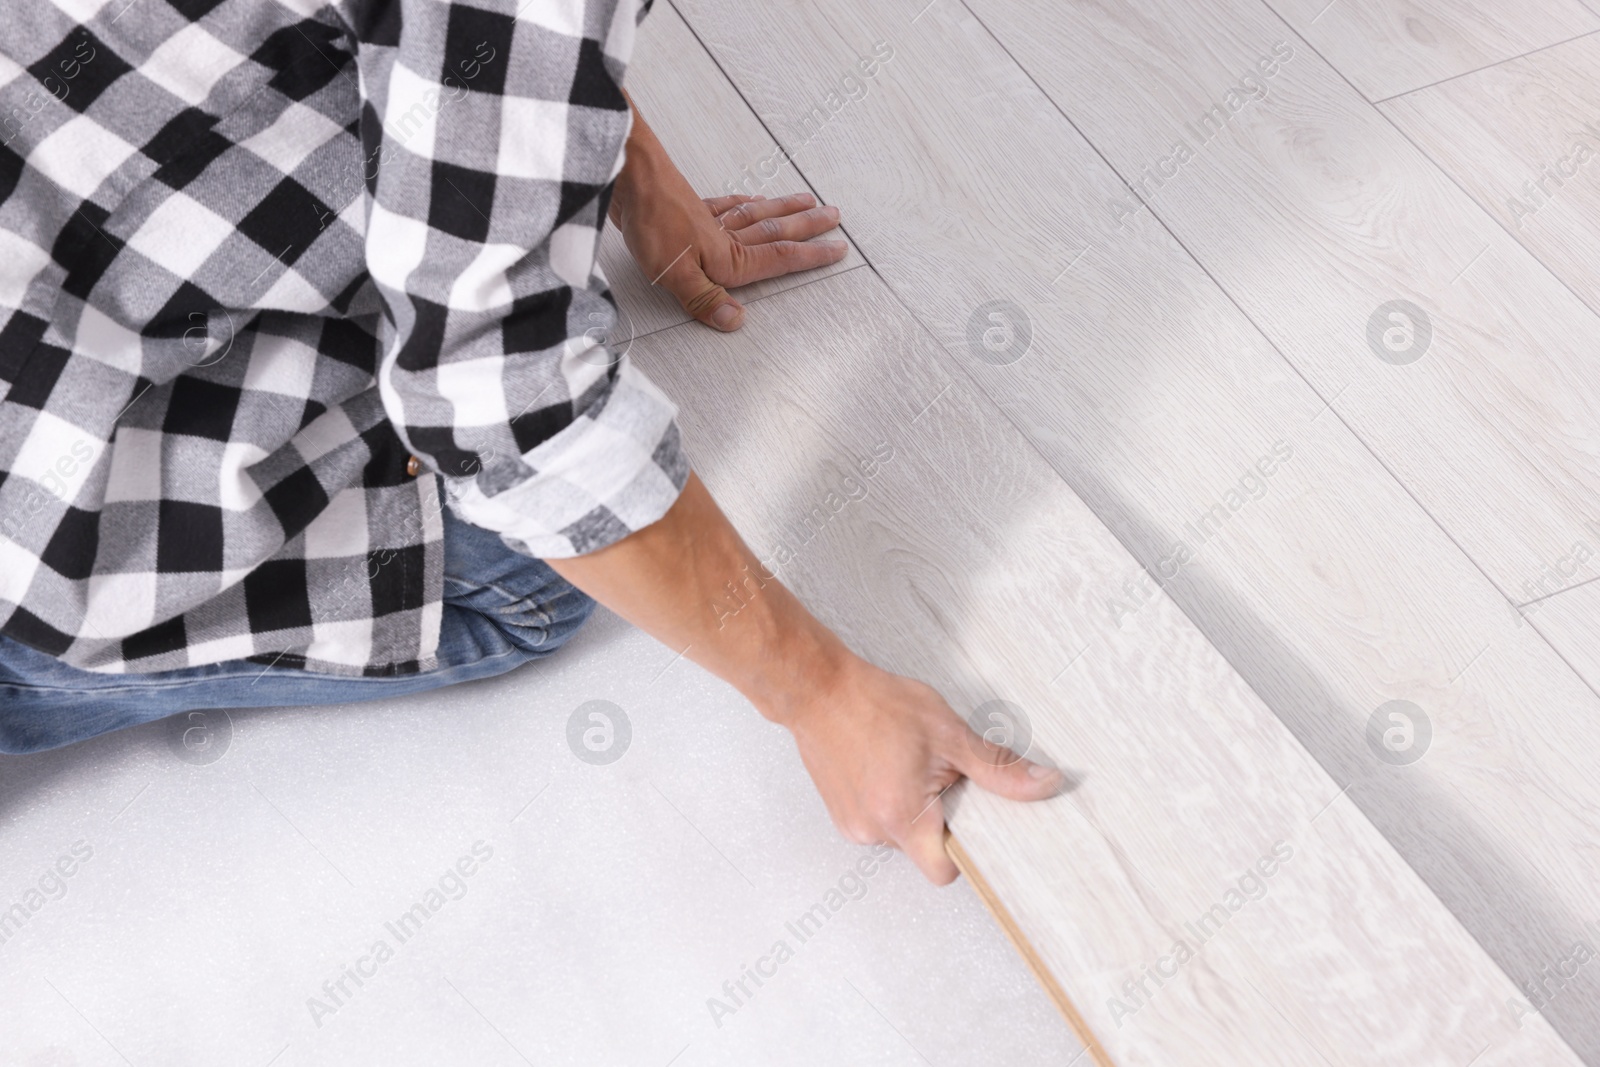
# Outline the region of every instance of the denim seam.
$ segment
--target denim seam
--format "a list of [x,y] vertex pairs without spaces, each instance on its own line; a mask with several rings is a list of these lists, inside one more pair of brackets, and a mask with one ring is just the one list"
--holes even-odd
[[[31,694],[57,692],[70,692],[97,697],[102,695],[135,694],[156,690],[166,691],[199,684],[235,680],[250,672],[240,671],[164,682],[146,682],[138,685],[111,687],[35,686],[10,682],[0,684],[0,693],[10,690]],[[317,682],[339,681],[357,683],[395,683],[397,676],[351,676],[323,674],[286,668],[274,673],[273,677],[291,676]],[[504,651],[450,667],[435,669],[441,672],[476,664],[491,662],[508,656],[526,653],[519,649],[509,649]],[[433,672],[421,672],[408,677],[422,678]]]
[[[445,581],[470,588],[490,590],[504,598],[509,606],[531,605],[523,608],[538,618],[540,627],[548,627],[553,620],[548,611],[541,605],[532,603],[529,597],[518,595],[496,583],[471,582],[446,574]],[[495,615],[501,615],[505,613],[501,611]],[[564,589],[559,595],[565,595]]]

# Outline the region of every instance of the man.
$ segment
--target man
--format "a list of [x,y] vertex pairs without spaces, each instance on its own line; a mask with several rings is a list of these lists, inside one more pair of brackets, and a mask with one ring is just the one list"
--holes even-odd
[[0,263],[0,748],[33,751],[195,708],[331,703],[411,692],[502,672],[560,647],[599,601],[740,689],[765,717],[789,727],[838,827],[857,842],[892,841],[941,884],[956,874],[942,847],[941,792],[962,774],[1018,800],[1052,794],[1060,775],[979,742],[934,691],[859,659],[772,579],[727,628],[706,605],[759,565],[681,455],[673,404],[604,341],[616,313],[594,253],[606,217],[619,225],[641,267],[712,328],[737,330],[744,311],[723,288],[837,261],[845,243],[806,241],[836,226],[839,214],[804,197],[697,199],[620,87],[642,9],[624,0],[28,0],[27,18],[12,20],[0,66]]

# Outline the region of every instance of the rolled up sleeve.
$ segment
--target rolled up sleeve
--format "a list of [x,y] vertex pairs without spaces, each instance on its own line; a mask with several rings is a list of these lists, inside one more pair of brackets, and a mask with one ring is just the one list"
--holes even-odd
[[385,305],[379,385],[389,418],[422,464],[442,474],[451,504],[463,519],[501,534],[509,544],[531,555],[556,559],[595,551],[660,518],[677,498],[688,476],[671,401],[629,362],[616,330],[617,313],[595,255],[632,115],[619,87],[643,9],[635,0],[356,0],[351,12],[358,39],[367,267]]

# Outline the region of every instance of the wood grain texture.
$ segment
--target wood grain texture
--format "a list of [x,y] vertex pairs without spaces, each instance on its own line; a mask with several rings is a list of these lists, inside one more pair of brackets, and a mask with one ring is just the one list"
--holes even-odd
[[[1516,1027],[1502,1009],[1515,988],[1173,602],[1160,593],[1118,628],[1103,611],[1134,565],[1119,543],[871,273],[860,270],[772,298],[763,316],[732,337],[685,326],[640,340],[634,356],[682,405],[685,438],[698,470],[761,557],[853,645],[888,666],[930,680],[966,715],[1003,698],[1029,726],[1031,752],[1068,767],[1080,784],[1042,805],[1017,805],[974,790],[953,791],[953,833],[1117,1065],[1394,1063],[1439,1065],[1579,1062],[1538,1016]],[[863,474],[860,459],[877,456],[875,473]]]
[[[1128,189],[976,21],[956,5],[886,4],[864,11],[839,3],[777,4],[771,43],[739,34],[726,0],[684,0],[682,6],[746,97],[763,115],[791,115],[875,39],[893,42],[896,53],[874,96],[847,112],[807,150],[806,176],[852,212],[852,232],[875,269],[1142,563],[1101,606],[1105,619],[1133,626],[1158,589],[1175,598],[1345,791],[1341,801],[1371,819],[1517,982],[1535,979],[1600,915],[1600,793],[1584,754],[1600,750],[1600,700],[1514,611],[1488,579],[1146,209],[1119,214]],[[1368,721],[1390,700],[1413,701],[1431,721],[1432,743],[1421,761],[1400,768],[1384,762],[1366,740]],[[967,340],[973,311],[993,299],[1011,300],[1031,325],[1032,349],[1011,366],[991,366]],[[1588,972],[1546,1011],[1580,1052],[1600,1058],[1600,978]],[[1181,56],[1217,57],[1205,29],[1186,26],[1170,56],[1110,29],[1077,29],[1094,47],[1181,70]],[[1106,96],[1148,94],[1161,79],[1136,66],[1075,90],[1069,116]],[[1238,199],[1217,205],[1215,226],[1251,226],[1257,209]],[[1280,285],[1279,248],[1268,242],[1256,249],[1254,274]],[[1060,64],[1099,73],[1034,21],[1030,32],[1059,50]],[[1281,441],[1293,454],[1264,478],[1255,464]],[[1325,292],[1313,286],[1297,302],[1312,306]],[[1468,477],[1479,506],[1494,497]],[[775,42],[810,42],[797,52]]]
[[[1600,502],[1600,374],[1591,355],[1600,320],[1313,52],[1286,39],[1282,25],[1255,0],[1148,1],[1112,7],[1090,2],[1061,5],[1047,21],[1017,0],[977,0],[972,7],[1127,181],[1142,189],[1160,219],[1507,597],[1571,545]],[[1255,72],[1266,95],[1228,101],[1243,72]],[[1220,132],[1202,141],[1195,123],[1213,105],[1226,117]],[[1181,144],[1192,150],[1189,162],[1173,161],[1163,179],[1161,162]],[[1421,309],[1398,321],[1387,310],[1396,299]],[[1261,59],[1277,61],[1276,74],[1261,75]],[[1381,351],[1391,337],[1405,355]],[[1573,580],[1600,576],[1592,564]],[[1415,360],[1396,366],[1379,355]]]
[[[814,192],[785,158],[772,159],[776,145],[671,5],[656,4],[641,26],[626,85],[645,118],[698,194],[706,198],[736,192],[774,196],[798,192]],[[669,292],[652,284],[635,263],[616,227],[607,225],[602,234],[597,258],[623,314],[617,328],[622,345],[637,336],[693,320]],[[745,304],[799,285],[863,265],[860,254],[853,245],[842,260],[826,267],[743,286],[729,291]],[[770,180],[755,173],[771,158]],[[848,239],[838,229],[819,239]]]
[[1532,253],[1594,309],[1600,312],[1600,263],[1594,251],[1600,244],[1600,35],[1591,35],[1389,101],[1379,108]]
[[1370,100],[1381,100],[1472,71],[1599,29],[1600,19],[1579,0],[1544,0],[1536,4],[1517,3],[1513,0],[1268,0],[1273,9]]
[[1600,692],[1600,583],[1590,583],[1521,607],[1522,614],[1567,660],[1591,686]]

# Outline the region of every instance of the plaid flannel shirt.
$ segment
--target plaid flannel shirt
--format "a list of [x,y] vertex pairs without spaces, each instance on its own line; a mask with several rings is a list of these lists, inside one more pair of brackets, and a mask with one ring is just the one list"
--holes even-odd
[[104,672],[157,671],[245,658],[337,674],[404,674],[434,666],[442,608],[441,485],[458,514],[529,555],[558,558],[594,551],[661,517],[687,479],[671,403],[606,340],[617,312],[594,257],[632,117],[619,87],[647,0],[12,0],[0,63],[0,633],[80,667]]

